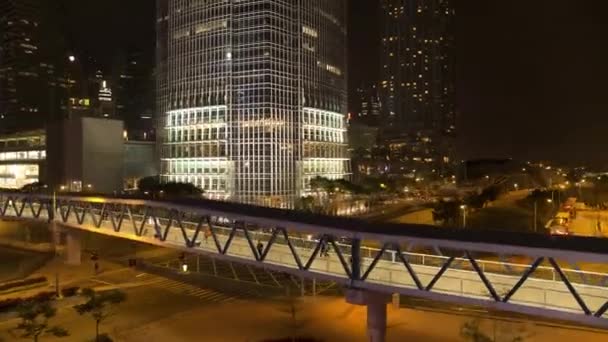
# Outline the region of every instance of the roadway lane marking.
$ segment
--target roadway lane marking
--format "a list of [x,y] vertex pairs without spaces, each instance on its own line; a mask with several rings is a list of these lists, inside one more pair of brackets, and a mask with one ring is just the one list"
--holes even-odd
[[97,279],[93,278],[89,279],[94,282],[95,282],[106,285],[115,285],[114,283],[110,283],[110,282]]

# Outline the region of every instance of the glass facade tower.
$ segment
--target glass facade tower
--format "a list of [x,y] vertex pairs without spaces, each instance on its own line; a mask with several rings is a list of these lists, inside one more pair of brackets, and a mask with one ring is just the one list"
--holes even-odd
[[159,140],[161,146],[161,174],[163,181],[190,182],[201,188],[212,198],[276,207],[292,207],[298,197],[309,191],[310,179],[315,177],[344,178],[350,173],[346,136],[346,0],[158,0],[157,84]]

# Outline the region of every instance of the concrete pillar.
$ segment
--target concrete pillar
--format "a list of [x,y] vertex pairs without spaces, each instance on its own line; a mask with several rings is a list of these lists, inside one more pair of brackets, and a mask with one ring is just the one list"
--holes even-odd
[[66,235],[66,245],[65,249],[66,259],[66,264],[71,265],[81,265],[81,252],[82,248],[81,243],[81,238],[79,232],[73,231],[68,231]]
[[361,239],[353,239],[351,243],[351,260],[352,280],[361,280],[361,257],[360,253],[361,249]]
[[387,304],[389,303],[391,296],[387,294],[378,293],[366,290],[350,289],[346,293],[346,302],[357,305],[365,305],[367,308],[367,331],[368,341],[373,342],[384,342],[386,337],[387,311]]
[[400,307],[400,295],[399,293],[395,293],[393,294],[392,295],[392,302],[393,306],[395,309],[399,309]]

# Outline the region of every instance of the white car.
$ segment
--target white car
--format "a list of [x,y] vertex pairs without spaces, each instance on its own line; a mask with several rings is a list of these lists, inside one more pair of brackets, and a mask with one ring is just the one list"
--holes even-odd
[[550,229],[550,234],[553,235],[569,235],[569,233],[567,227],[561,226],[552,226]]

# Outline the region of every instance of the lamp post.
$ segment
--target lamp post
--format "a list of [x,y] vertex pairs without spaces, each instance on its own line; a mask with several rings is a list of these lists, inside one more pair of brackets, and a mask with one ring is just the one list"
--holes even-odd
[[534,219],[533,224],[535,234],[537,231],[537,201],[535,198],[534,205]]
[[466,228],[466,215],[467,211],[466,213],[467,206],[465,205],[461,205],[460,208],[463,212],[463,228]]
[[[537,231],[537,199],[535,199],[534,202],[534,225],[533,223],[534,229],[535,234]],[[546,198],[546,202],[553,205],[553,200],[548,198],[547,200]]]

